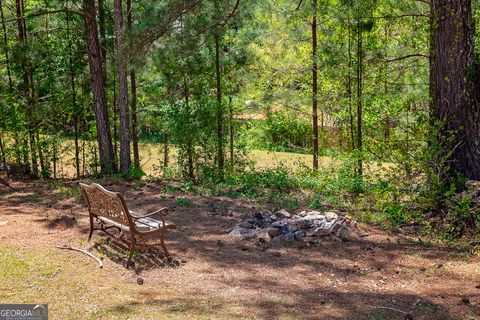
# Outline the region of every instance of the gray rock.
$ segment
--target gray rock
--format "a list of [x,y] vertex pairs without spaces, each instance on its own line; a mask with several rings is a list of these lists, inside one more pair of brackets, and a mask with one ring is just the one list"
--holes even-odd
[[283,209],[280,210],[276,212],[275,213],[275,214],[279,219],[284,218],[290,218],[291,216],[291,214],[285,210]]
[[285,224],[284,222],[280,221],[275,221],[272,223],[272,227],[279,228],[283,227]]
[[351,239],[352,235],[349,229],[343,226],[337,230],[335,234],[341,239],[345,241],[347,241]]
[[321,228],[330,229],[331,229],[336,222],[336,220],[331,220],[333,221],[325,221],[323,227]]
[[294,233],[288,232],[290,233],[282,234],[277,236],[272,239],[272,243],[276,245],[279,245],[293,242],[295,238]]
[[261,211],[261,215],[265,218],[269,218],[272,214],[272,212],[268,210],[263,210],[265,211]]
[[271,237],[275,237],[281,234],[281,229],[272,227],[265,230],[267,231],[267,232],[270,236]]
[[331,221],[337,219],[338,219],[338,214],[337,214],[334,212],[325,212],[324,214],[326,219],[328,220],[326,221]]
[[316,226],[319,226],[325,223],[326,221],[324,216],[322,215],[316,216],[318,215],[308,215],[302,218],[303,219],[298,220],[298,224],[300,225],[304,225],[300,228],[302,229],[305,229]]
[[294,241],[295,237],[295,234],[293,232],[289,232],[285,234],[284,235],[284,242],[288,243]]
[[284,235],[279,235],[277,236],[272,239],[272,243],[275,245],[280,245],[284,243]]
[[252,229],[253,227],[253,225],[249,222],[242,222],[237,225],[237,226],[241,228]]
[[330,230],[331,232],[336,234],[336,233],[342,226],[342,222],[341,222],[337,220],[331,225]]
[[264,211],[257,212],[254,214],[254,218],[257,220],[270,220],[271,215],[272,217],[272,212],[268,210],[264,210]]
[[315,236],[315,233],[316,229],[317,228],[313,227],[308,229],[305,231],[305,236],[307,237],[311,237]]
[[316,228],[315,231],[315,236],[319,237],[326,236],[330,235],[330,231],[329,229],[321,228]]
[[275,227],[280,228],[285,226],[291,224],[293,220],[289,219],[281,219],[283,220],[279,220],[272,223],[272,226]]
[[310,220],[301,219],[297,220],[293,220],[293,221],[289,226],[294,227],[291,229],[300,230],[298,229],[304,230],[302,229],[307,229],[312,226],[313,222]]
[[466,182],[465,185],[469,190],[475,190],[480,189],[480,181],[472,180],[470,180]]
[[249,229],[240,227],[236,227],[228,234],[232,237],[241,240],[247,240],[255,237],[256,235],[256,233],[253,229]]
[[300,230],[300,231],[295,232],[294,235],[295,240],[299,240],[304,238],[305,236],[305,232]]
[[268,232],[268,230],[263,229],[258,231],[257,231],[256,235],[258,239],[262,239],[266,241],[271,241],[272,239],[271,235]]
[[331,223],[329,223],[324,219],[322,220],[317,220],[313,221],[312,226],[313,227],[324,228],[328,229],[331,225]]
[[307,212],[305,211],[303,211],[298,214],[300,217],[303,217],[307,215]]
[[306,216],[301,219],[303,220],[324,220],[326,219],[324,215],[318,214],[310,214],[306,215]]

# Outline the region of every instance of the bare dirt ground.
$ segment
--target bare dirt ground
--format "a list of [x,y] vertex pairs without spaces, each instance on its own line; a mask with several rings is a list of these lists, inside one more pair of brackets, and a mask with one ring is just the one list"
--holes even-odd
[[[174,222],[179,229],[167,235],[167,245],[173,255],[180,263],[176,266],[163,264],[161,254],[153,252],[137,255],[133,271],[124,268],[126,248],[122,242],[114,241],[99,233],[95,234],[91,242],[86,242],[88,230],[88,212],[73,182],[37,182],[12,182],[13,190],[0,185],[0,303],[48,303],[51,319],[405,319],[405,315],[395,309],[411,312],[413,319],[480,319],[480,267],[478,259],[458,250],[438,245],[428,245],[411,236],[387,234],[371,226],[369,236],[353,241],[343,242],[333,238],[325,238],[318,244],[296,243],[288,247],[271,247],[257,246],[252,242],[236,243],[226,233],[239,221],[239,217],[257,210],[256,203],[241,199],[202,196],[173,192],[162,183],[143,184],[125,182],[106,185],[108,189],[122,192],[131,208],[146,212],[164,206],[172,208],[166,220]],[[56,249],[57,244],[66,244],[87,249],[95,255],[104,258],[104,268],[100,269],[94,260],[78,252]],[[177,201],[178,196],[190,201]]]

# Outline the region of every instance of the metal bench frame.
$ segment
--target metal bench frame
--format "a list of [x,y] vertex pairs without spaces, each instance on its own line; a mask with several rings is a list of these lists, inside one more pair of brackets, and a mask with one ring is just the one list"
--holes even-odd
[[[114,227],[122,234],[128,231],[127,239],[129,238],[130,245],[126,267],[128,268],[134,252],[139,248],[144,249],[160,245],[166,257],[170,256],[164,242],[164,235],[167,230],[176,229],[176,225],[166,223],[164,217],[159,213],[163,211],[168,211],[168,208],[164,207],[148,214],[142,215],[128,210],[126,203],[122,194],[109,191],[100,185],[95,183],[88,185],[83,183],[79,183],[80,189],[88,205],[90,221],[90,227],[88,239],[90,241],[94,230],[99,230],[104,232],[111,236],[116,237],[107,230]],[[159,238],[161,243],[149,243],[149,238]],[[160,220],[151,217],[155,215],[159,216]],[[94,226],[94,220],[98,222],[98,226]]]

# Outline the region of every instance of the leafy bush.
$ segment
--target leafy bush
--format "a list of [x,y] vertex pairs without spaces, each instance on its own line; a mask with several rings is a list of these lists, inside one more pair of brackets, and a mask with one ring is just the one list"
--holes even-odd
[[191,204],[191,200],[185,197],[177,197],[176,200],[176,205],[183,207],[189,206]]

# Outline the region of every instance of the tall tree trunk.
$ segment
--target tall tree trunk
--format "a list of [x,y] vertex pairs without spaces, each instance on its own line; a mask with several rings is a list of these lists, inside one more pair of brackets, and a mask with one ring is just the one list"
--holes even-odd
[[107,50],[106,29],[105,25],[106,21],[105,8],[104,0],[98,0],[97,4],[98,6],[98,19],[99,23],[100,43],[100,51],[102,59],[102,65],[104,80],[104,85],[106,89],[107,85]]
[[71,95],[73,111],[73,123],[74,133],[75,155],[75,160],[76,176],[77,180],[80,179],[80,169],[79,148],[78,137],[79,139],[78,126],[78,110],[76,95],[75,74],[73,65],[72,46],[72,42],[70,28],[70,14],[67,10],[66,15],[66,23],[68,38],[69,62],[70,83]]
[[78,115],[74,115],[73,123],[74,127],[74,132],[75,152],[75,157],[76,177],[78,181],[80,178],[80,159],[79,140],[79,136],[78,119]]
[[163,167],[165,173],[165,169],[168,167],[169,161],[169,137],[168,133],[164,133],[164,147],[163,154],[164,152]]
[[2,137],[2,133],[0,131],[0,159],[3,166],[7,173],[7,177],[9,174],[9,170],[7,170],[6,163],[6,158],[5,154],[3,141]]
[[82,175],[85,175],[86,169],[86,159],[85,152],[86,144],[85,139],[82,139]]
[[43,177],[47,177],[50,175],[47,175],[48,173],[46,169],[45,160],[42,149],[40,145],[40,139],[38,130],[36,131],[35,132],[35,138],[36,142],[35,144],[38,151],[39,159],[40,163],[41,175]]
[[230,163],[231,169],[233,172],[234,166],[234,124],[233,113],[232,98],[230,95],[229,100],[229,119],[230,146]]
[[216,81],[216,96],[217,100],[216,109],[216,119],[217,125],[216,129],[217,139],[217,153],[218,169],[220,178],[223,179],[224,175],[224,163],[223,130],[223,117],[222,94],[221,81],[220,58],[220,31],[216,29],[215,34],[215,59]]
[[33,112],[33,106],[35,95],[33,84],[33,79],[31,67],[30,67],[26,57],[27,47],[26,49],[27,41],[27,35],[23,0],[16,0],[16,10],[19,42],[23,48],[23,51],[20,56],[22,72],[23,72],[22,78],[23,82],[23,96],[26,109],[25,115],[26,117],[27,127],[31,157],[31,168],[34,176],[38,176],[38,167],[37,156],[34,133]]
[[[139,168],[140,168],[139,148],[138,143],[137,117],[137,109],[136,111],[137,98],[136,75],[135,69],[132,65],[130,68],[131,100],[131,125],[132,141],[134,161],[134,165]],[[132,36],[132,13],[131,0],[127,0],[127,25],[130,36]],[[131,38],[130,40],[129,48],[133,49]]]
[[442,123],[438,139],[443,149],[443,157],[446,162],[447,167],[441,172],[444,177],[454,177],[459,174],[469,179],[480,180],[480,92],[480,70],[479,63],[475,59],[473,33],[472,9],[470,0],[431,0],[431,38],[430,81],[430,93],[432,104],[432,115],[435,120]]
[[56,143],[53,147],[53,160],[52,158],[53,164],[53,178],[56,179],[57,177],[57,159],[58,148]]
[[[193,145],[192,137],[191,133],[187,133],[186,135],[187,141],[186,140],[187,148],[188,172],[189,178],[193,181],[195,178],[194,172],[193,155],[193,150],[194,152]],[[184,80],[184,97],[187,111],[190,115],[189,94],[189,90],[187,77],[185,77]]]
[[[9,86],[9,91],[12,95],[13,91],[13,88],[11,76],[9,57],[8,42],[7,32],[5,22],[3,10],[3,5],[1,0],[0,1],[0,16],[2,24],[3,35],[4,45],[4,49],[6,62],[7,74]],[[0,155],[2,163],[7,173],[7,177],[9,176],[9,172],[6,168],[6,159],[3,142],[2,138],[2,134],[0,132]]]
[[7,74],[9,87],[10,94],[11,93],[13,92],[12,77],[11,79],[10,60],[9,55],[8,40],[6,26],[4,17],[3,6],[2,1],[0,0],[0,17],[2,22],[3,38],[4,44],[5,60],[7,70]]
[[102,60],[99,43],[96,19],[95,0],[84,0],[83,4],[87,44],[87,51],[90,69],[92,86],[93,98],[95,107],[97,138],[100,156],[100,161],[102,172],[115,171],[114,157],[108,117],[107,103],[106,101],[104,76],[102,64]]
[[22,146],[21,149],[23,161],[23,172],[26,176],[27,175],[31,174],[31,169],[29,163],[29,152],[28,154],[29,146],[29,141],[26,134],[21,137],[21,142]]
[[131,164],[130,145],[130,129],[129,122],[128,99],[128,82],[126,64],[124,43],[123,16],[122,0],[114,0],[114,6],[116,43],[117,63],[119,83],[119,88],[118,105],[120,117],[120,171],[124,173],[128,173],[128,170]]
[[[115,72],[113,72],[113,96],[112,107],[113,129],[113,141],[114,159],[115,157],[117,164],[118,162],[118,137],[117,118],[118,114],[117,87],[117,77]],[[117,61],[115,59],[114,57],[114,61]]]
[[362,178],[363,172],[363,160],[362,149],[363,145],[362,136],[362,117],[363,107],[362,102],[363,96],[362,92],[363,80],[363,39],[362,30],[360,24],[360,17],[357,22],[357,140],[358,162],[357,175]]
[[313,136],[313,169],[318,171],[318,163],[319,141],[318,116],[318,83],[317,66],[318,68],[317,59],[317,0],[312,0],[313,17],[311,25],[312,47],[312,114]]
[[352,43],[351,26],[350,15],[348,18],[348,42],[347,40],[348,46],[348,70],[347,87],[347,91],[349,107],[349,113],[350,131],[351,149],[355,151],[355,133],[354,135],[355,129],[354,123],[353,106],[352,83]]

